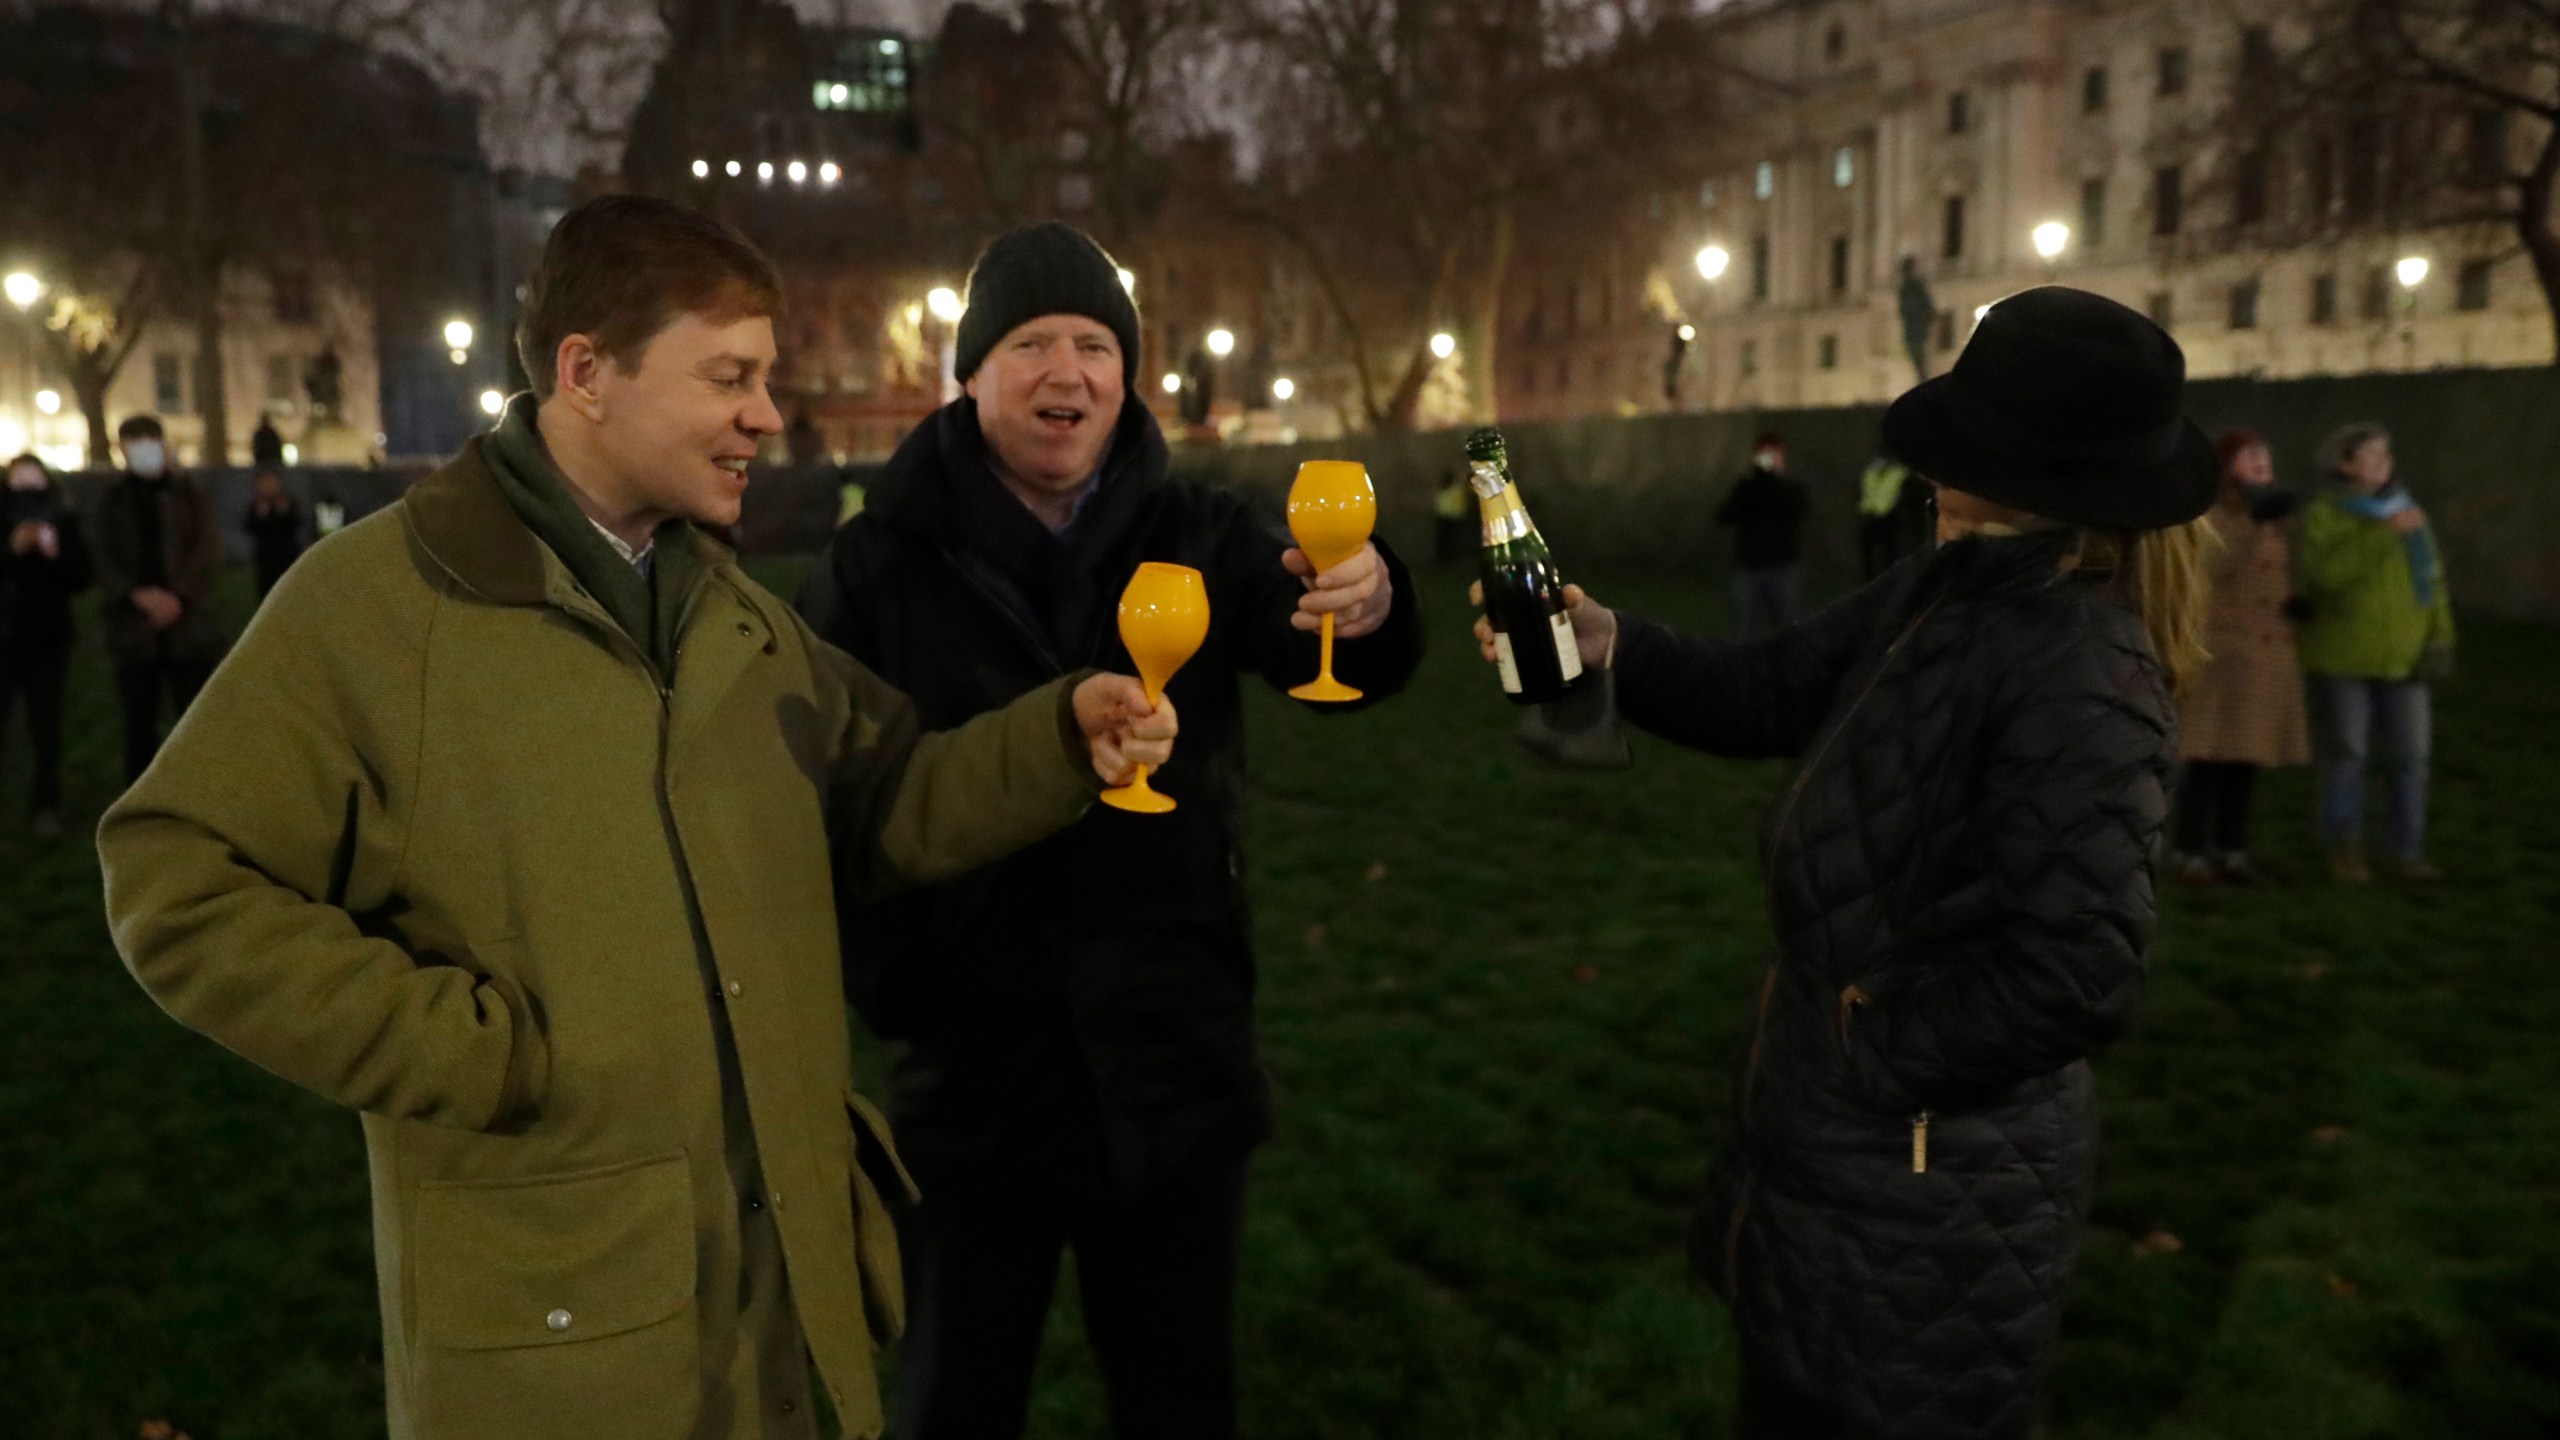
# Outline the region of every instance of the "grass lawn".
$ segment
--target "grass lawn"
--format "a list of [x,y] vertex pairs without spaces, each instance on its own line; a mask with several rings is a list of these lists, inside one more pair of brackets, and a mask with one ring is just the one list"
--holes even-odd
[[[1509,745],[1511,714],[1466,645],[1455,571],[1430,582],[1435,652],[1409,696],[1367,715],[1326,720],[1258,699],[1248,847],[1264,975],[1264,1032],[1282,1118],[1256,1173],[1241,1324],[1246,1433],[1262,1437],[1647,1437],[1723,1435],[1732,1390],[1731,1330],[1679,1261],[1680,1218],[1714,1141],[1731,1057],[1768,944],[1752,848],[1777,768],[1714,762],[1641,740],[1637,770],[1603,777],[1550,771]],[[2291,884],[2171,896],[2139,1031],[2099,1066],[2107,1127],[2103,1177],[2054,1394],[2054,1437],[2529,1437],[2560,1423],[2560,668],[2553,630],[2475,621],[2439,713],[2435,855],[2454,877],[2434,891],[2344,890],[2313,879],[2307,776],[2289,772],[2264,787],[2261,854]],[[23,835],[24,760],[13,750],[0,789],[0,923],[9,999],[0,1073],[0,1437],[118,1440],[163,1417],[207,1440],[377,1435],[381,1385],[360,1138],[355,1121],[178,1029],[133,986],[109,952],[87,843],[40,844]],[[1065,1298],[1043,1363],[1033,1434],[1099,1438],[1102,1401]],[[74,681],[73,801],[86,821],[115,789],[114,718],[102,660],[87,652]],[[1606,599],[1693,626],[1716,617],[1706,581],[1635,575],[1593,586]]]

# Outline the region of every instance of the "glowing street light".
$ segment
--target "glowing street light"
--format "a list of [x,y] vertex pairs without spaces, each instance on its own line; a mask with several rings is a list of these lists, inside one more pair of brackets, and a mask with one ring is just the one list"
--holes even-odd
[[1444,361],[1450,359],[1456,352],[1457,342],[1454,336],[1444,331],[1433,334],[1430,340],[1430,349],[1435,358]]
[[822,185],[833,186],[840,180],[842,173],[841,167],[833,161],[822,162],[819,168],[819,175]]
[[2422,256],[2408,256],[2397,260],[2395,267],[2395,275],[2404,290],[2414,291],[2424,281],[2430,270],[2430,262]]
[[42,389],[35,393],[34,400],[37,410],[44,415],[51,416],[58,414],[62,406],[60,393],[52,389]]
[[1271,388],[1275,400],[1284,403],[1292,399],[1296,388],[1293,380],[1284,376],[1274,379]]
[[725,173],[728,177],[735,178],[740,176],[742,172],[742,163],[734,158],[725,162]]
[[1710,244],[1699,250],[1695,258],[1696,267],[1703,278],[1710,282],[1718,280],[1728,270],[1731,260],[1730,252],[1720,245]]
[[2032,244],[2038,256],[2049,263],[2055,261],[2067,246],[2071,234],[2069,225],[2058,221],[2048,221],[2036,226],[2031,233]]
[[805,184],[810,170],[804,161],[794,160],[788,163],[786,172],[791,183],[795,185]]
[[709,177],[711,167],[707,159],[697,159],[692,162],[691,170],[696,179]]
[[465,320],[457,318],[447,322],[443,328],[443,337],[449,348],[460,350],[468,350],[475,339],[474,327]]
[[505,396],[498,390],[493,388],[482,391],[478,398],[480,409],[492,418],[501,415],[505,407]]
[[757,175],[760,182],[768,183],[774,178],[775,168],[771,161],[761,161],[757,167]]
[[1166,394],[1177,394],[1182,390],[1184,382],[1180,374],[1173,372],[1167,372],[1162,376],[1161,387]]
[[1230,330],[1220,327],[1211,330],[1205,338],[1206,347],[1212,356],[1223,359],[1231,354],[1235,348],[1236,338]]
[[957,322],[965,312],[965,304],[962,297],[950,287],[940,286],[929,291],[926,302],[928,310],[935,319],[947,325]]
[[850,88],[846,83],[838,82],[831,85],[829,89],[829,99],[835,108],[844,108],[850,101]]
[[42,295],[45,288],[40,280],[31,273],[19,271],[10,273],[0,283],[0,294],[4,294],[9,303],[22,311],[29,309]]
[[1683,323],[1678,328],[1676,333],[1680,341],[1684,343],[1694,342],[1697,336],[1697,332],[1693,324]]

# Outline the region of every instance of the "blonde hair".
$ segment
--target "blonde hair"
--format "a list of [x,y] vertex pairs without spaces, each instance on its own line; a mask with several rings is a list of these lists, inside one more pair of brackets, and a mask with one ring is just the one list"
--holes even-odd
[[2141,619],[2154,656],[2168,674],[2172,697],[2184,695],[2210,656],[2205,642],[2210,586],[2207,555],[2223,543],[2208,517],[2177,526],[2143,531],[2082,530],[2071,561],[2081,567],[2110,573],[2109,585],[2127,601]]

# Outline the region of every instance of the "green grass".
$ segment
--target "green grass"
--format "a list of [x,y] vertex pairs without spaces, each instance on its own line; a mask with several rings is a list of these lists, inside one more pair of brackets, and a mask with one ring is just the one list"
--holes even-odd
[[[1246,1428],[1255,1437],[1650,1437],[1723,1435],[1732,1386],[1731,1329],[1679,1261],[1680,1217],[1714,1143],[1729,1063],[1768,942],[1752,846],[1775,768],[1713,762],[1641,740],[1638,770],[1606,777],[1550,771],[1509,745],[1511,714],[1468,652],[1452,573],[1430,582],[1435,653],[1409,696],[1367,715],[1319,720],[1258,696],[1248,844],[1280,1134],[1257,1164],[1242,1307]],[[2298,878],[2269,890],[2172,896],[2139,1031],[2100,1065],[2108,1136],[2097,1212],[2053,1389],[2055,1437],[2531,1437],[2560,1427],[2560,971],[2560,679],[2552,630],[2477,621],[2440,714],[2436,854],[2455,877],[2436,891],[2343,890],[2312,880],[2306,776],[2275,776],[2261,804],[2262,854]],[[95,859],[83,842],[41,846],[19,833],[24,763],[13,752],[0,800],[0,916],[9,999],[0,1083],[0,1436],[121,1438],[164,1416],[206,1440],[378,1434],[380,1381],[360,1139],[352,1119],[237,1062],[161,1017],[114,963],[99,915]],[[1101,1437],[1101,1395],[1066,1299],[1043,1359],[1034,1434]],[[75,676],[74,804],[92,816],[114,791],[113,707],[93,653]],[[1668,620],[1711,624],[1710,583],[1639,575],[1594,588]],[[2179,1237],[2175,1253],[2136,1252],[2155,1230]]]

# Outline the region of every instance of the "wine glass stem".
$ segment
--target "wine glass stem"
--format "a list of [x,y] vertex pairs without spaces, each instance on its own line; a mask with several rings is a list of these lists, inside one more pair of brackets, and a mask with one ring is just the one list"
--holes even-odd
[[1332,670],[1335,638],[1335,615],[1328,611],[1321,616],[1320,651],[1320,675],[1327,681],[1334,679]]

